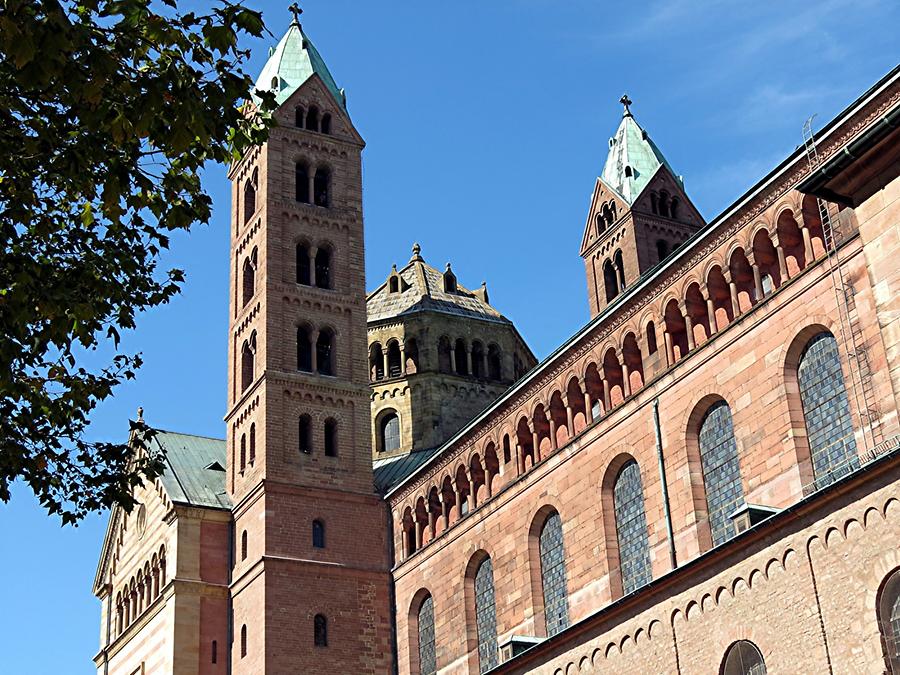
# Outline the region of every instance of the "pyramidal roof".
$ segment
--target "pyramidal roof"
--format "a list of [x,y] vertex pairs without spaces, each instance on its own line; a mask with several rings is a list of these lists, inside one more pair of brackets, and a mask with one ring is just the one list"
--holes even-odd
[[601,176],[602,180],[630,204],[633,204],[660,166],[664,165],[679,182],[681,181],[661,152],[645,130],[640,127],[630,110],[631,102],[626,95],[619,100],[624,106],[623,116],[615,135],[609,140],[609,152]]
[[255,89],[273,91],[278,105],[282,104],[314,74],[318,75],[342,108],[346,108],[346,96],[344,90],[338,87],[318,51],[303,31],[300,23],[295,19],[277,45],[270,49],[270,55],[255,84]]
[[447,272],[442,272],[427,264],[420,254],[421,248],[416,244],[413,248],[413,255],[408,264],[395,273],[399,276],[397,291],[392,292],[387,281],[369,294],[367,298],[367,318],[370,322],[423,311],[430,311],[508,323],[510,322],[486,301],[486,287],[478,291],[470,291],[454,281],[454,290],[445,290],[445,274],[453,274],[448,263]]

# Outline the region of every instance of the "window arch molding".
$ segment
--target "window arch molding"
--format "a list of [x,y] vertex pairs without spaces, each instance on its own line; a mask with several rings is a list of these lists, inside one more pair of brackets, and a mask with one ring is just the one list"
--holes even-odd
[[[407,623],[409,632],[408,642],[409,646],[409,652],[410,672],[420,675],[432,675],[436,674],[435,626],[434,597],[427,588],[421,588],[414,595],[410,604]],[[427,625],[428,613],[428,604],[430,600],[430,626]]]
[[763,656],[757,645],[748,640],[742,639],[734,642],[726,649],[719,671],[719,675],[766,675],[767,671]]
[[[642,508],[645,532],[648,539],[650,535],[650,523],[646,518],[646,500],[647,486],[651,484],[645,474],[644,466],[630,448],[625,445],[613,458],[607,466],[600,486],[603,532],[606,554],[607,570],[609,574],[611,595],[614,600],[626,595],[626,590],[622,572],[616,512],[615,488],[620,475],[627,466],[633,463],[637,465],[643,499]],[[649,556],[649,545],[646,552]]]
[[882,650],[886,672],[896,672],[900,667],[900,568],[895,568],[885,578],[878,590],[875,608]]
[[[568,573],[565,556],[564,523],[557,504],[547,503],[538,509],[531,522],[528,533],[528,555],[532,597],[536,630],[543,630],[541,637],[552,635],[568,625],[569,619],[568,596]],[[553,570],[554,581],[561,582],[562,597],[556,610],[565,612],[561,622],[558,616],[555,624],[548,614],[547,603],[548,594],[552,596],[560,587],[550,588],[546,583],[549,570],[545,569],[541,543],[542,535],[547,534],[546,529],[553,518],[559,520],[563,530],[560,545],[562,560],[561,570]]]
[[[801,361],[811,341],[822,333],[829,333],[834,337],[841,333],[829,316],[815,315],[810,318],[810,323],[799,329],[784,350],[782,362],[783,371],[782,384],[783,389],[779,393],[789,401],[788,410],[797,464],[802,486],[806,487],[814,485],[816,478],[813,468],[812,451],[807,433],[807,422],[802,405],[798,372]],[[850,380],[847,376],[846,365],[839,345],[839,357],[844,385],[849,397]],[[856,413],[851,404],[850,409],[850,418],[854,429],[860,428]]]
[[[695,514],[695,527],[700,550],[705,551],[713,547],[713,534],[710,525],[710,515],[700,438],[701,427],[709,412],[715,407],[724,404],[730,406],[726,398],[717,391],[707,390],[701,392],[701,397],[688,414],[683,429],[690,479],[690,492],[692,508]],[[735,415],[732,408],[731,415]]]
[[465,569],[464,584],[467,650],[470,672],[482,673],[498,665],[497,642],[498,631],[496,619],[496,578],[493,579],[493,596],[488,603],[481,604],[479,595],[478,580],[480,571],[484,580],[488,568],[493,576],[494,558],[487,549],[482,548],[476,551],[470,558]]
[[[403,420],[400,411],[394,408],[390,407],[378,412],[375,419],[376,443],[376,451],[380,453],[394,451],[400,449],[403,444],[403,438],[402,434],[403,426]],[[388,432],[394,433],[385,427],[392,423],[391,419],[396,419],[396,446],[389,445],[388,441],[393,439],[394,435],[388,436]]]

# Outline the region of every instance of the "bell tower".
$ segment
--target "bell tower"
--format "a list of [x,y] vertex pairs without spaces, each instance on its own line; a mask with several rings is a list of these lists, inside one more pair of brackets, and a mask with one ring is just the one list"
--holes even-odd
[[609,141],[609,150],[602,174],[597,178],[585,228],[580,253],[585,262],[591,317],[596,316],[624,290],[661,262],[705,223],[684,190],[683,179],[675,173],[647,132],[637,123],[631,110],[632,101],[625,94],[620,100],[624,108],[622,119],[615,134]]
[[294,21],[269,56],[255,87],[275,93],[277,123],[265,144],[250,151],[232,167],[231,277],[229,355],[227,488],[233,504],[234,548],[231,575],[232,619],[231,665],[233,674],[305,672],[385,673],[391,670],[388,543],[385,507],[374,493],[370,441],[370,413],[367,360],[361,157],[364,145],[347,112],[346,99],[299,22],[300,9],[293,5]]

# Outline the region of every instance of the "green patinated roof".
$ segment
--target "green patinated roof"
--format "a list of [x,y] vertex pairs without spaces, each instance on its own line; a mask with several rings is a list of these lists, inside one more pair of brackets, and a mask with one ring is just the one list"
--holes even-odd
[[281,105],[302,85],[314,74],[318,75],[342,108],[346,108],[346,97],[344,91],[338,87],[318,51],[303,31],[299,23],[295,21],[272,51],[256,82],[255,88],[263,91],[270,90],[275,91],[277,104]]
[[[637,122],[626,105],[625,113],[615,135],[610,140],[610,150],[601,177],[606,184],[615,190],[631,205],[641,193],[660,166],[665,165],[677,180],[681,181],[659,149]],[[630,171],[625,170],[630,167]]]
[[158,430],[152,435],[151,449],[164,451],[166,465],[165,470],[160,479],[169,497],[173,502],[196,506],[229,509],[231,504],[225,488],[226,445],[224,440]]

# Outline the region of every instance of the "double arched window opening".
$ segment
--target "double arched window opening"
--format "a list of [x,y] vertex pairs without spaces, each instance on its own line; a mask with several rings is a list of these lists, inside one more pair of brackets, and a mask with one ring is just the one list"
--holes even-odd
[[255,168],[250,178],[245,182],[243,198],[243,223],[246,224],[249,222],[256,211],[257,207],[258,172]]
[[625,290],[625,278],[623,254],[621,250],[617,250],[612,259],[605,260],[603,264],[603,276],[607,303],[611,302],[612,300]]
[[331,172],[326,166],[311,167],[305,163],[299,161],[295,166],[295,198],[297,202],[327,208],[331,206]]
[[333,255],[332,248],[328,245],[321,245],[314,249],[305,243],[301,242],[296,245],[295,255],[296,261],[296,283],[301,285],[312,286],[323,289],[332,289],[332,267]]
[[242,267],[242,306],[246,306],[255,294],[255,288],[256,274],[258,266],[258,250],[255,246],[251,253],[244,261]]
[[330,327],[322,327],[315,335],[309,326],[302,325],[297,327],[297,371],[328,376],[334,376],[336,371],[335,364],[335,333]]
[[[324,422],[322,428],[322,452],[325,457],[337,457],[339,452],[339,422],[330,416]],[[302,455],[310,455],[314,453],[315,447],[313,436],[313,429],[312,418],[307,414],[301,414],[298,419],[298,452]]]
[[242,393],[248,389],[255,379],[255,359],[257,342],[256,337],[256,332],[253,331],[250,337],[242,343],[240,360],[241,366],[240,374],[241,378],[241,391]]
[[331,113],[325,112],[321,114],[316,106],[310,106],[308,110],[301,107],[295,108],[295,126],[300,129],[317,132],[327,135],[331,135],[332,121]]

